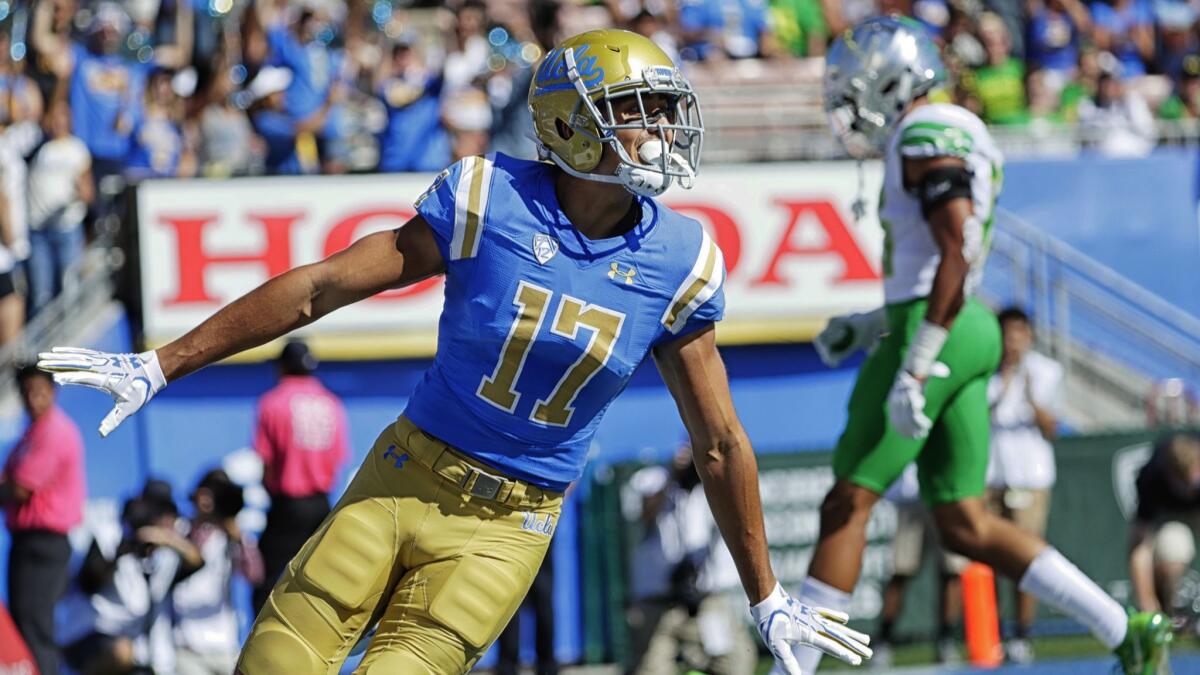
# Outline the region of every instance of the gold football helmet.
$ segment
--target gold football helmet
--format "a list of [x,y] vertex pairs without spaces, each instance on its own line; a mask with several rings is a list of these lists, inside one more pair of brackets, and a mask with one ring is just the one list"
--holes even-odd
[[[691,187],[698,167],[703,134],[703,124],[696,96],[689,82],[666,54],[649,39],[625,30],[606,29],[586,32],[567,39],[548,53],[535,71],[528,98],[541,158],[550,160],[571,175],[591,180],[621,184],[638,195],[653,196],[663,193],[676,178],[686,189]],[[659,139],[639,146],[637,158],[630,157],[613,132],[622,129],[645,129]],[[631,122],[620,123],[613,114],[613,101],[622,97],[636,97],[641,117]],[[643,96],[666,95],[669,112],[660,119],[647,119]],[[619,157],[620,165],[613,175],[592,173],[607,146]]]

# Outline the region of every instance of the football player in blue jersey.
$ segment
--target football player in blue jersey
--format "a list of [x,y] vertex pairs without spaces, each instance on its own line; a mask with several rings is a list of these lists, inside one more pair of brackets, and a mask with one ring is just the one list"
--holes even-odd
[[341,306],[439,274],[447,281],[436,356],[399,419],[384,430],[330,516],[288,567],[256,621],[239,660],[240,673],[335,673],[365,629],[378,624],[359,671],[379,673],[462,673],[474,664],[516,611],[549,546],[565,487],[580,476],[590,440],[603,413],[641,362],[651,354],[677,402],[713,512],[735,560],[762,638],[787,672],[800,675],[789,646],[809,644],[855,665],[870,654],[867,637],[844,626],[846,615],[806,607],[790,598],[776,581],[768,559],[753,451],[734,409],[713,331],[724,310],[722,254],[700,225],[654,200],[675,181],[690,187],[698,164],[703,128],[694,93],[681,72],[653,42],[630,32],[600,29],[570,38],[548,54],[535,73],[528,98],[543,161],[524,161],[498,154],[464,159],[440,174],[416,203],[418,215],[396,231],[367,235],[342,252],[278,276],[230,304],[184,336],[152,352],[113,354],[67,348],[42,354],[39,363],[61,383],[90,386],[111,393],[117,404],[99,428],[106,435],[172,380],[310,323]]

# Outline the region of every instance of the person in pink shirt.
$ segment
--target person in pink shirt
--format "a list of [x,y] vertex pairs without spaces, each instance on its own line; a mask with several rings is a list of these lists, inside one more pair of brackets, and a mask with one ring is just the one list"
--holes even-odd
[[254,447],[264,464],[263,485],[272,499],[260,545],[265,572],[263,582],[254,589],[254,609],[258,612],[283,570],[329,513],[329,495],[335,479],[347,457],[348,437],[345,408],[338,397],[325,388],[315,376],[318,361],[302,341],[292,340],[287,343],[278,361],[281,378],[279,384],[259,398]]
[[85,490],[83,444],[78,427],[55,403],[55,387],[49,374],[30,366],[18,370],[18,381],[23,402],[31,421],[21,438],[9,454],[0,473],[0,499],[12,540],[8,565],[8,596],[12,617],[43,675],[55,675],[58,671],[59,649],[54,638],[54,607],[66,587],[70,548],[66,533],[81,521]]

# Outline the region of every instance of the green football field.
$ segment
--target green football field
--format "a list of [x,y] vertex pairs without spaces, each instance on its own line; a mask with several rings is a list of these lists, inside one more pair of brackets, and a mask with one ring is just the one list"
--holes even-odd
[[[964,664],[956,667],[940,667],[936,664],[934,646],[931,642],[895,646],[894,651],[894,666],[886,672],[916,674],[921,673],[970,673],[981,672],[1019,675],[1046,675],[1064,673],[1109,673],[1109,662],[1115,664],[1106,651],[1091,636],[1078,636],[1039,638],[1033,640],[1037,659],[1035,664],[1023,667],[1012,667],[981,671]],[[1175,674],[1200,673],[1200,639],[1178,637],[1171,651]],[[820,671],[847,671],[872,672],[869,663],[857,669],[831,658],[824,658]],[[771,669],[770,660],[761,660],[757,672],[764,675]]]

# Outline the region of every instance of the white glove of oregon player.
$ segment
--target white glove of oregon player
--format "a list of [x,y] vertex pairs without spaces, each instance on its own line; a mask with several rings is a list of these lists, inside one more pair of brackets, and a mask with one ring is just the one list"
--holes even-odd
[[151,350],[140,354],[118,354],[78,348],[56,347],[52,351],[39,354],[38,367],[53,373],[53,380],[59,385],[72,384],[86,386],[106,392],[114,398],[115,405],[99,426],[100,436],[107,436],[127,417],[143,407],[152,397],[167,385],[155,351]]
[[[924,412],[926,401],[923,390],[924,384],[905,368],[901,368],[898,373],[887,398],[887,407],[888,419],[901,435],[911,438],[923,438],[928,434],[932,426],[932,422]],[[929,377],[949,377],[950,373],[948,366],[941,362],[934,362],[931,367]]]
[[860,348],[869,351],[874,349],[882,334],[888,330],[886,311],[882,307],[867,313],[856,313],[833,317],[815,339],[814,344],[820,358],[828,367],[835,367]]
[[776,661],[776,665],[789,675],[804,675],[792,651],[793,646],[810,646],[853,665],[860,665],[864,659],[872,657],[872,650],[868,647],[869,637],[846,626],[847,614],[821,608],[811,608],[793,599],[778,583],[769,597],[751,608],[751,614],[762,638]]

